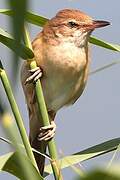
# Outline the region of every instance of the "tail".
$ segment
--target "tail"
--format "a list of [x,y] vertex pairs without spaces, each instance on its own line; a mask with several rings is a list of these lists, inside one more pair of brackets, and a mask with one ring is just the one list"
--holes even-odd
[[[34,142],[30,142],[31,146],[38,151],[39,151],[44,154],[46,153],[46,149],[47,145],[46,143],[38,140],[37,137],[32,141]],[[34,151],[34,156],[37,163],[37,165],[41,175],[43,175],[45,163],[45,157],[35,152]]]
[[[38,136],[39,130],[38,133],[36,135],[35,137],[34,135],[34,139],[32,138],[31,138],[35,131],[31,131],[30,131],[30,143],[33,148],[39,151],[44,154],[46,153],[46,149],[48,144],[48,141],[40,141],[38,140]],[[37,165],[39,169],[41,175],[43,175],[45,163],[45,158],[44,156],[39,154],[35,152],[34,151],[34,156],[37,163]],[[50,111],[48,112],[50,121],[53,121],[55,118],[56,113],[54,111]],[[32,123],[30,123],[30,128],[34,123],[33,124],[32,114],[30,117],[30,111],[29,113],[29,117],[32,121]],[[37,127],[39,127],[39,122],[36,123]],[[34,119],[36,115],[37,114],[34,114]],[[35,123],[35,118],[34,121]],[[35,130],[35,125],[34,128]],[[32,130],[32,128],[30,129]],[[37,130],[36,131],[37,133]]]

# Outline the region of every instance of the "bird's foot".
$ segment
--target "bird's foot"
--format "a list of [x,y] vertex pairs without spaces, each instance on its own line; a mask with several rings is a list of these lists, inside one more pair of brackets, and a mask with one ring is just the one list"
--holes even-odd
[[55,134],[56,126],[55,122],[53,121],[51,121],[51,124],[47,126],[42,127],[40,128],[40,132],[38,136],[38,140],[41,141],[47,141],[53,138]]
[[32,82],[31,81],[35,82],[40,78],[42,77],[42,71],[40,67],[37,67],[28,71],[33,74],[31,75],[26,79],[25,84]]

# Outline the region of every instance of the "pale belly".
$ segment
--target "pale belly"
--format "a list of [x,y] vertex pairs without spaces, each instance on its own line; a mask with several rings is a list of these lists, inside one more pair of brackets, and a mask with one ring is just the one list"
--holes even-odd
[[[87,59],[85,55],[85,51],[84,47],[81,51],[78,47],[72,46],[66,46],[64,47],[59,47],[54,49],[54,52],[52,48],[52,54],[48,53],[49,59],[46,54],[46,59],[47,59],[44,63],[45,77],[43,74],[42,83],[44,95],[48,110],[52,110],[56,111],[65,105],[71,104],[75,102],[79,97],[82,93],[87,80],[88,64]],[[51,52],[50,50],[47,52]]]

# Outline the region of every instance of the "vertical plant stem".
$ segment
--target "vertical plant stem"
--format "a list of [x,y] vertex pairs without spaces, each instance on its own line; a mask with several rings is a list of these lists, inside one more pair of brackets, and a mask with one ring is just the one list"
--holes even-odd
[[[37,80],[36,84],[35,85],[35,90],[37,98],[38,108],[39,106],[39,112],[40,112],[42,116],[43,126],[48,126],[50,123],[48,114],[44,98],[41,84],[40,80]],[[51,163],[55,179],[57,180],[59,180],[57,179],[62,180],[62,177],[59,167],[57,160],[57,152],[55,144],[53,139],[48,142],[48,148],[50,156],[53,161]],[[26,29],[25,27],[24,38],[25,42],[26,46],[28,46],[31,50],[32,48],[30,39],[29,34]],[[30,64],[30,68],[32,69],[37,67],[37,65],[35,59],[34,57]]]
[[14,124],[12,119],[10,115],[6,113],[4,113],[4,115],[2,117],[2,123],[4,128],[7,135],[10,139],[12,143],[12,146],[15,148],[17,157],[16,161],[18,161],[18,163],[20,166],[20,172],[21,172],[24,179],[25,180],[30,180],[34,179],[39,180],[43,180],[43,179],[35,168],[36,167],[32,166],[32,162],[30,161],[26,161],[28,160],[24,158],[21,147],[17,142],[17,140],[14,134]]
[[[5,90],[7,96],[11,107],[13,113],[18,127],[22,140],[26,150],[26,152],[28,156],[32,162],[33,164],[37,169],[38,171],[38,168],[33,154],[28,138],[23,122],[23,121],[21,116],[17,105],[13,94],[12,91],[8,78],[4,69],[2,68],[0,68],[0,77]],[[0,61],[0,63],[2,67],[2,63]]]

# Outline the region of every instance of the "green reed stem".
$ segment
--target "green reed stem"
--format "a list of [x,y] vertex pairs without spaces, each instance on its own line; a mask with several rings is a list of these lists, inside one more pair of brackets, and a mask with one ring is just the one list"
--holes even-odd
[[32,164],[32,162],[27,160],[27,156],[26,159],[23,155],[22,150],[18,143],[17,142],[16,135],[15,137],[14,130],[14,124],[12,119],[10,115],[6,113],[4,113],[4,115],[2,117],[2,123],[4,128],[7,135],[10,139],[12,143],[12,146],[15,148],[17,157],[16,161],[18,161],[18,163],[20,166],[20,171],[22,174],[24,180],[34,180],[32,179],[39,180],[43,180],[42,176],[40,176],[40,175],[36,169]]
[[1,67],[3,67],[1,61],[0,61],[0,77],[4,88],[8,99],[13,113],[18,127],[23,143],[25,147],[26,152],[28,156],[32,162],[33,164],[36,168],[38,170],[37,164],[34,157],[30,144],[28,138],[23,122],[22,118],[19,111],[18,107],[13,94],[12,89],[7,76],[5,71],[4,68],[2,68]]
[[[37,98],[38,108],[39,106],[39,112],[41,113],[43,124],[43,126],[47,126],[50,125],[49,117],[48,114],[44,98],[41,84],[40,80],[37,80],[36,84],[35,85],[35,90]],[[54,140],[53,139],[48,142],[48,148],[50,156],[53,161],[52,160],[51,165],[52,167],[55,180],[62,180],[62,176],[60,172],[59,166],[57,160],[57,152]],[[29,34],[26,29],[25,27],[24,38],[24,39],[26,46],[30,48],[31,50],[32,48],[30,39]],[[30,63],[30,68],[33,69],[37,67],[37,65],[35,59],[34,57]]]

